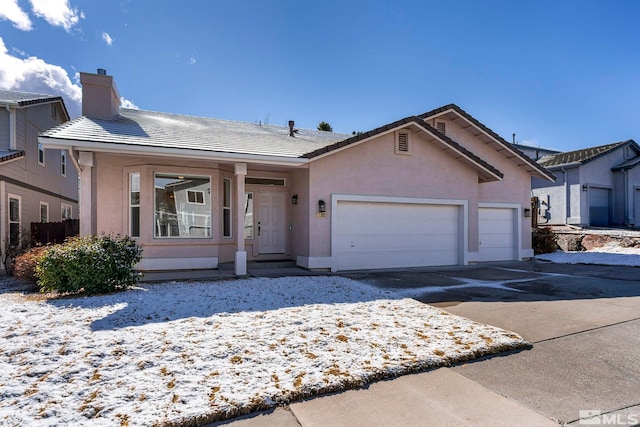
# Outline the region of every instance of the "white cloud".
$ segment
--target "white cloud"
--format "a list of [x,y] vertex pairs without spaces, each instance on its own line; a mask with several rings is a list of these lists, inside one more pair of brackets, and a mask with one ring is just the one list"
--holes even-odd
[[114,40],[108,33],[104,32],[102,34],[102,38],[107,44],[107,45],[111,46]]
[[189,60],[190,65],[195,65],[197,61],[196,62],[196,58],[192,55],[190,58],[190,62]]
[[31,21],[29,17],[20,7],[17,2],[19,0],[0,0],[0,20],[7,20],[13,23],[14,27],[24,31],[28,31],[32,30],[32,25]]
[[139,109],[133,102],[123,97],[120,98],[121,102],[120,106],[123,108],[134,109]]
[[71,7],[68,0],[29,0],[32,6],[32,10],[35,15],[44,19],[50,24],[54,26],[62,26],[66,31],[70,31],[72,27],[78,23],[80,19],[84,18],[83,12]]
[[24,58],[20,58],[10,55],[1,36],[0,38],[0,88],[4,89],[62,96],[71,117],[79,116],[81,112],[81,87],[71,81],[66,70],[59,66],[47,63],[43,60],[33,56]]

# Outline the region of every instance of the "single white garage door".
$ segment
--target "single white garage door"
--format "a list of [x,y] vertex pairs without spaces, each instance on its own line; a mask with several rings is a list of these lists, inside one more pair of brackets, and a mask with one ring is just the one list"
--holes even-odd
[[438,205],[403,203],[347,201],[338,201],[334,225],[336,229],[334,235],[335,240],[333,248],[338,270],[392,268],[424,266],[456,265],[460,263],[460,207],[455,205]]
[[504,208],[479,208],[479,254],[478,261],[495,261],[512,260],[517,259],[515,244],[515,219],[516,209]]

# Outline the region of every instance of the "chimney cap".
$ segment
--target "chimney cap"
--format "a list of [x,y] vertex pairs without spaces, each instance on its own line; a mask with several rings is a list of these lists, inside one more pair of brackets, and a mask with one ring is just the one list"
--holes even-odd
[[100,75],[107,75],[106,69],[102,68],[98,68],[97,70],[97,74]]

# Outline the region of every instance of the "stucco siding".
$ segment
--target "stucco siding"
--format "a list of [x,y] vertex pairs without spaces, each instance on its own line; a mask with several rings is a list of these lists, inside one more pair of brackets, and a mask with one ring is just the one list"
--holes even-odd
[[[310,205],[308,210],[310,235],[310,257],[331,256],[330,233],[330,206],[331,194],[344,194],[420,198],[477,200],[477,172],[443,152],[439,145],[422,134],[411,133],[410,142],[410,155],[395,154],[395,141],[394,133],[388,133],[377,138],[310,163]],[[327,204],[327,211],[324,216],[318,216],[318,200],[324,200]],[[469,223],[469,235],[477,234],[477,221],[475,227]]]

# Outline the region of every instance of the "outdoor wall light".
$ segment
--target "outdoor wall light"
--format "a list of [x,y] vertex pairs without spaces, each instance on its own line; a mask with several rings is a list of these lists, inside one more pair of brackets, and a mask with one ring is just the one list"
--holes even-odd
[[525,208],[524,211],[524,217],[531,217],[531,209],[527,208]]
[[318,210],[321,214],[322,213],[326,212],[326,204],[324,200],[319,200],[318,203]]
[[294,205],[297,205],[298,201],[298,195],[296,194],[294,194],[291,199],[291,203]]
[[586,184],[585,183],[582,187],[582,191],[586,192],[587,190],[588,192],[588,185]]

